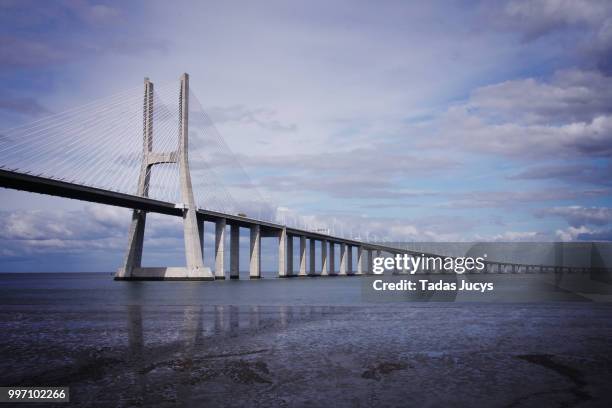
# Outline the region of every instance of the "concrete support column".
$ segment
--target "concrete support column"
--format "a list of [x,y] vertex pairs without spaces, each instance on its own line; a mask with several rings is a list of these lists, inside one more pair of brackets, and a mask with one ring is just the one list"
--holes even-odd
[[362,275],[363,273],[363,248],[364,247],[360,246],[357,249],[357,273],[358,275]]
[[294,274],[294,268],[293,263],[294,259],[293,240],[293,236],[291,236],[287,235],[287,276],[293,276]]
[[230,279],[239,279],[239,250],[240,246],[239,243],[240,233],[240,229],[238,225],[231,225],[230,232]]
[[310,238],[310,252],[309,256],[310,268],[310,275],[315,275],[316,273],[316,242],[317,241],[312,238]]
[[369,274],[373,274],[373,250],[369,249],[367,251],[367,262],[366,273]]
[[347,275],[347,246],[345,243],[341,243],[340,246],[340,266],[339,275],[343,275],[343,276]]
[[215,278],[209,268],[205,268],[203,264],[202,249],[202,242],[198,233],[198,223],[189,167],[188,154],[188,116],[189,78],[188,74],[183,74],[181,80],[180,103],[180,112],[181,116],[180,125],[180,139],[178,152],[179,178],[181,189],[181,198],[185,207],[183,211],[184,242],[185,246],[186,270],[186,277],[206,280]]
[[300,260],[300,269],[298,275],[299,276],[306,276],[306,237],[304,236],[300,236],[300,250],[299,254]]
[[352,274],[354,273],[353,268],[352,250],[352,246],[351,245],[347,245],[347,250],[346,248],[347,256],[347,269],[346,273],[348,274]]
[[[144,83],[143,140],[143,158],[140,171],[137,195],[143,197],[148,197],[148,193],[150,180],[150,167],[147,162],[147,158],[152,150],[153,144],[153,83],[146,77]],[[123,266],[117,273],[117,278],[130,278],[134,269],[141,267],[141,262],[143,250],[144,235],[146,220],[146,212],[139,209],[134,209],[132,215],[132,220],[128,236],[128,249],[125,257]]]
[[225,231],[226,229],[226,219],[223,218],[217,221],[215,225],[215,279],[225,279],[224,260]]
[[321,275],[323,276],[327,276],[328,274],[328,270],[327,249],[327,241],[322,239],[321,244]]
[[335,246],[334,242],[330,241],[329,244],[329,273],[330,275],[334,275],[336,274],[335,269]]
[[202,219],[198,219],[197,221],[199,240],[200,238],[201,248],[200,248],[203,258],[204,252],[204,220]]
[[261,235],[260,226],[256,224],[256,225],[251,226],[250,233],[250,264],[249,277],[252,279],[259,279],[261,276],[261,272],[260,251]]
[[278,277],[287,277],[287,255],[286,251],[287,247],[287,235],[286,228],[284,228],[279,232],[278,253]]

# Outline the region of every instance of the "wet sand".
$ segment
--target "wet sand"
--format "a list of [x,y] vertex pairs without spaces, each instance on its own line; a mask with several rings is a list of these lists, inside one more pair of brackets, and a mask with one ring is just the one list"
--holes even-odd
[[0,312],[0,369],[3,385],[71,386],[71,406],[97,407],[256,406],[310,407],[314,406],[523,407],[532,406],[583,407],[607,407],[612,406],[612,304],[573,302],[522,304],[447,303],[315,306],[116,305],[112,304],[91,306],[33,305],[5,305]]

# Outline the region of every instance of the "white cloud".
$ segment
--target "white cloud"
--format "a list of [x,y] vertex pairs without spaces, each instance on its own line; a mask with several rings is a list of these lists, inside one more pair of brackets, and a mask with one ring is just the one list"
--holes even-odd
[[[477,88],[466,102],[458,104],[448,109],[434,124],[435,137],[422,142],[423,146],[434,147],[457,146],[474,151],[523,159],[545,158],[612,157],[612,115],[607,113],[612,99],[612,82],[608,79],[602,80],[600,74],[579,72],[557,74],[565,85],[548,85],[532,79],[508,82]],[[566,77],[572,77],[576,83],[587,82],[590,86],[570,85],[573,81]],[[594,78],[592,82],[583,78]]]
[[590,122],[598,116],[604,116],[612,112],[612,77],[608,77],[597,71],[587,71],[575,69],[557,71],[550,80],[538,80],[531,78],[512,80],[481,87],[473,91],[466,106],[468,111],[476,113],[491,122],[510,122],[525,124],[564,124],[570,122]]
[[[543,234],[535,231],[506,231],[506,232],[499,234],[494,235],[491,240],[493,241],[502,242],[530,241],[541,241],[543,238]],[[484,239],[487,241],[490,239]]]
[[563,230],[564,229],[556,230],[556,235],[559,240],[564,241],[573,241],[577,239],[580,234],[586,234],[594,232],[593,230],[585,226],[575,227],[571,226]]

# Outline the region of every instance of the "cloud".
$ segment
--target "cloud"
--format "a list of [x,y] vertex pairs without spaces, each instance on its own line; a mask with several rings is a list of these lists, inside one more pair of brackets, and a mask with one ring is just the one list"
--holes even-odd
[[254,109],[250,109],[242,105],[235,105],[224,107],[213,107],[206,109],[214,121],[219,124],[231,122],[235,122],[243,124],[252,124],[271,131],[293,132],[297,130],[296,124],[284,124],[273,118],[276,112],[272,110],[260,108]]
[[[605,80],[605,86],[598,86],[595,82],[590,89],[585,87],[579,92],[542,84],[532,79],[522,80],[477,88],[466,102],[451,107],[434,122],[433,130],[437,136],[421,141],[421,146],[441,148],[454,145],[471,151],[506,156],[526,160],[549,158],[599,157],[612,158],[612,114],[606,113],[612,92],[612,82]],[[548,96],[530,96],[529,91],[521,88],[530,88],[535,94],[542,93]],[[572,93],[585,93],[581,97],[571,96]],[[589,75],[572,73],[573,76]]]
[[566,220],[569,225],[573,227],[579,227],[587,225],[595,225],[600,226],[610,224],[612,224],[612,208],[606,207],[593,207],[570,206],[566,207],[554,207],[541,210],[538,213],[539,216],[559,216]]
[[34,98],[26,97],[13,97],[11,98],[5,97],[0,100],[0,110],[17,113],[30,116],[37,116],[51,113],[47,108],[42,105],[36,100]]
[[506,81],[481,87],[472,92],[466,107],[471,114],[476,114],[493,123],[506,122],[510,121],[525,124],[562,124],[574,122],[590,122],[596,117],[609,115],[612,111],[612,77],[605,76],[599,72],[574,69],[556,71],[550,80],[539,81],[534,78],[530,78]]
[[540,241],[546,238],[544,234],[534,231],[507,231],[500,234],[495,234],[492,238],[484,239],[485,241],[506,242],[531,242]]
[[606,0],[513,0],[497,3],[493,6],[485,7],[488,12],[483,15],[483,23],[498,29],[504,30],[519,34],[525,43],[536,42],[542,42],[551,47],[559,47],[567,56],[572,54],[585,65],[591,65],[606,73],[612,72],[612,64],[609,59],[612,54],[612,4]]
[[[404,177],[412,173],[425,174],[435,174],[450,170],[459,166],[459,162],[451,157],[442,157],[425,153],[421,154],[411,154],[410,149],[406,145],[398,143],[376,143],[366,147],[351,148],[335,151],[327,151],[311,154],[274,155],[240,156],[239,160],[247,165],[256,166],[267,170],[276,169],[282,169],[284,174],[299,173],[314,173],[325,172],[326,178],[319,178],[322,183],[337,176],[348,177],[352,179],[361,179],[366,183],[375,179],[378,181],[382,178]],[[379,182],[385,184],[384,180]]]
[[[121,24],[128,24],[122,9],[103,4],[93,4],[87,1],[78,1],[41,2],[24,0],[17,2],[2,2],[0,17],[0,36],[0,68],[48,68],[54,65],[75,62],[103,53],[110,53],[132,55],[149,52],[165,52],[168,42],[154,36],[137,36],[121,28]],[[133,20],[130,24],[132,30],[136,31],[141,27]]]
[[52,44],[44,40],[38,40],[19,38],[4,35],[0,36],[0,66],[27,68],[65,62],[71,58],[70,53],[66,50]]
[[612,229],[599,229],[599,230],[580,232],[575,238],[576,240],[583,241],[612,241]]
[[592,27],[596,28],[602,25],[612,10],[610,3],[604,0],[543,0],[539,1],[529,0],[514,0],[506,2],[503,6],[503,12],[512,23],[512,28],[522,31],[528,40],[533,40],[547,34],[574,26]]
[[262,178],[260,182],[267,190],[271,191],[280,190],[284,192],[304,192],[311,191],[322,193],[330,197],[345,199],[397,199],[414,197],[433,196],[439,195],[440,192],[403,188],[388,180],[355,178],[354,175],[344,175],[330,174],[326,177],[321,178],[311,174],[305,175],[296,175],[292,176],[288,175],[271,176]]
[[581,190],[562,188],[545,188],[545,189],[514,191],[474,191],[448,194],[449,201],[438,205],[443,208],[476,208],[515,207],[531,203],[564,200],[573,200],[588,197],[604,197],[609,196],[612,192],[608,189],[599,189]]
[[579,237],[592,234],[594,232],[590,228],[584,227],[586,226],[574,227],[570,226],[569,228],[557,230],[556,233],[557,238],[562,241],[576,241]]
[[35,0],[25,0],[13,1],[9,0],[1,2],[0,7],[7,19],[10,16],[12,23],[22,28],[28,27],[31,28],[46,23],[65,23],[65,21],[95,23],[116,23],[124,14],[121,9],[104,4],[94,4],[93,2],[85,0],[60,0],[53,3],[49,3],[45,2],[41,3]]
[[612,186],[612,181],[610,177],[612,170],[610,163],[605,166],[601,166],[590,164],[555,164],[531,167],[517,174],[508,177],[509,179],[520,180],[559,180],[574,185],[577,183],[607,186]]
[[[125,226],[129,218],[127,211],[123,209],[90,205],[79,211],[47,210],[39,210],[4,212],[0,221],[0,238],[9,240],[40,241],[47,241],[50,245],[62,243],[66,241],[94,241],[106,238],[120,237],[125,235]],[[123,230],[118,226],[123,225]],[[34,245],[44,245],[39,243]]]
[[566,207],[554,207],[540,210],[535,214],[540,217],[562,217],[569,225],[569,227],[556,230],[555,234],[558,239],[562,241],[589,241],[612,240],[612,208],[608,207],[596,207],[568,206]]

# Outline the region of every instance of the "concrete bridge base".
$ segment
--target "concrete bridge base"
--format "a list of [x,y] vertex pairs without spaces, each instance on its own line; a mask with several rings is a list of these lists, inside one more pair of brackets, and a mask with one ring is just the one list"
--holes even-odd
[[130,275],[126,275],[124,269],[120,268],[115,276],[114,280],[133,281],[142,281],[146,280],[161,281],[210,281],[215,279],[211,272],[210,268],[206,267],[196,270],[189,270],[185,267],[142,267],[138,268],[133,268]]

